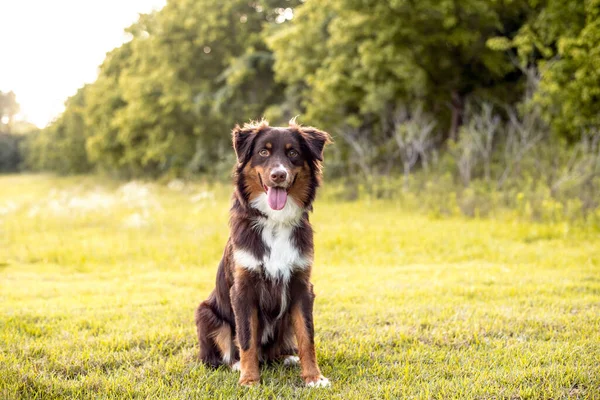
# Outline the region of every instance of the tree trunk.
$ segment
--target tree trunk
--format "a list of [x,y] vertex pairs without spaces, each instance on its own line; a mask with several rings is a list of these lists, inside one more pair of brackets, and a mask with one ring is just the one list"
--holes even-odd
[[458,138],[458,130],[462,124],[463,120],[464,102],[464,98],[456,91],[452,91],[451,96],[451,124],[449,133],[448,137],[455,142]]

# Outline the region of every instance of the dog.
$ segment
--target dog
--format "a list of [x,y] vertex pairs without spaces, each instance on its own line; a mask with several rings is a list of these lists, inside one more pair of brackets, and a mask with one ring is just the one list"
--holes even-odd
[[307,386],[329,386],[329,380],[321,374],[316,357],[314,341],[313,307],[315,296],[310,278],[313,261],[313,232],[309,219],[317,189],[320,185],[324,146],[332,142],[327,133],[311,127],[304,127],[291,120],[288,127],[271,127],[265,120],[236,127],[232,130],[233,144],[237,159],[234,174],[235,185],[230,212],[230,235],[217,271],[216,286],[208,298],[199,305],[195,314],[201,361],[210,366],[227,365],[240,372],[239,384],[246,386],[258,384],[260,380],[259,363],[281,361],[285,364],[300,364],[302,378]]

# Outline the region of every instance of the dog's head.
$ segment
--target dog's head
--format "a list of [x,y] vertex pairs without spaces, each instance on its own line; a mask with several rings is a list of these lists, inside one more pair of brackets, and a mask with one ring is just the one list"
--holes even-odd
[[236,172],[238,183],[238,188],[248,202],[265,193],[269,207],[273,210],[283,210],[290,196],[300,207],[307,208],[314,199],[316,190],[318,186],[324,147],[332,141],[327,133],[311,127],[303,127],[292,121],[288,127],[270,127],[266,121],[255,124],[247,124],[242,127],[236,126],[233,131],[233,145],[237,158]]

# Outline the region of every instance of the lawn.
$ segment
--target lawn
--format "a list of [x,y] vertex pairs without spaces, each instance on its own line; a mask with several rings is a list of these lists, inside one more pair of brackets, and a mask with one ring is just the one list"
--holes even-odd
[[0,176],[0,398],[232,398],[441,398],[600,398],[600,233],[581,230],[565,224],[539,224],[514,220],[435,218],[410,212],[392,201],[338,201],[327,189],[317,200],[312,220],[316,233],[316,258],[314,266],[316,342],[322,373],[333,381],[330,389],[303,388],[297,367],[272,366],[263,368],[261,385],[250,389],[237,386],[238,374],[225,368],[210,370],[198,362],[193,309],[212,290],[216,268],[228,234],[229,186],[204,184],[116,182],[90,177],[59,178],[42,175]]

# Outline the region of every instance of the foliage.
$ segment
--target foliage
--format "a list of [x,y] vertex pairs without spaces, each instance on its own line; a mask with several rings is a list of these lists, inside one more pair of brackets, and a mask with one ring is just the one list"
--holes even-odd
[[[524,0],[410,1],[348,0],[302,1],[268,0],[261,1],[169,0],[163,9],[140,17],[127,31],[132,39],[107,54],[96,81],[81,89],[75,97],[67,102],[65,113],[48,128],[26,141],[26,159],[31,169],[63,172],[103,171],[121,177],[189,176],[198,173],[226,178],[233,160],[229,131],[237,123],[266,116],[278,125],[299,114],[303,123],[320,126],[340,141],[329,150],[327,174],[331,177],[348,177],[350,189],[364,183],[368,191],[402,173],[404,192],[424,176],[453,182],[455,193],[474,185],[507,192],[520,185],[542,185],[552,197],[560,196],[547,175],[571,168],[567,154],[579,152],[582,140],[600,131],[599,109],[600,81],[598,73],[600,36],[599,0]],[[572,187],[581,199],[585,192],[595,193],[595,174]],[[595,201],[584,201],[586,210],[594,208]],[[399,188],[375,189],[373,195]]]
[[559,59],[554,62],[548,63],[537,98],[538,102],[544,105],[549,113],[549,118],[556,132],[574,141],[590,130],[597,130],[600,126],[600,75],[598,67],[600,60],[600,1],[594,0],[587,0],[585,8],[585,25],[577,35],[572,36],[562,35],[557,44]]
[[536,12],[530,13],[528,21],[520,27],[512,42],[507,42],[505,49],[514,49],[518,56],[518,62],[522,65],[534,65],[542,73],[539,89],[535,94],[535,102],[543,108],[544,116],[555,133],[572,141],[579,139],[586,131],[600,128],[597,110],[600,104],[600,79],[597,66],[600,61],[600,4],[597,0],[573,1],[563,0],[533,0],[530,5]]
[[[263,27],[276,22],[284,11],[298,3],[283,0],[251,3],[239,0],[224,3],[213,0],[170,0],[162,10],[141,16],[137,22],[127,29],[132,39],[109,53],[101,66],[97,80],[85,88],[84,104],[68,103],[65,112],[82,117],[83,130],[58,127],[66,121],[57,120],[50,129],[41,133],[40,146],[31,146],[35,167],[65,172],[69,170],[81,171],[90,167],[119,176],[139,176],[184,175],[191,172],[215,172],[215,166],[225,158],[229,163],[230,130],[234,125],[260,115],[270,106],[279,102],[283,95],[283,86],[273,80],[273,54],[267,49],[262,36]],[[56,135],[65,138],[71,135],[79,150],[81,139],[85,142],[85,158],[89,165],[73,159],[71,164],[82,167],[73,168],[48,159],[60,146],[54,144]]]
[[19,112],[20,108],[19,104],[16,100],[16,94],[11,91],[6,93],[0,92],[0,133],[12,133],[12,127],[14,120],[15,115]]
[[85,99],[88,88],[86,85],[65,102],[65,111],[50,125],[39,132],[28,135],[24,147],[26,157],[25,162],[28,167],[33,170],[52,170],[62,174],[70,174],[87,172],[91,168],[85,148],[87,129],[83,107],[85,106]]
[[62,178],[24,175],[0,177],[0,276],[0,398],[28,398],[251,398],[532,398],[593,398],[599,391],[600,260],[598,231],[563,222],[535,223],[504,215],[494,220],[426,217],[395,201],[366,199],[350,202],[333,199],[336,183],[326,182],[310,218],[316,229],[314,274],[316,349],[323,373],[333,381],[330,389],[304,389],[297,369],[276,365],[263,367],[261,386],[249,389],[237,386],[238,374],[225,368],[210,371],[194,359],[198,351],[193,322],[194,305],[206,298],[214,286],[214,275],[227,238],[228,185],[184,184],[165,186],[132,182],[121,185],[88,177]]
[[397,105],[420,100],[427,106],[427,111],[434,112],[440,121],[440,128],[455,138],[466,99],[474,93],[501,101],[514,101],[506,87],[514,88],[517,82],[511,74],[516,69],[506,54],[486,46],[487,39],[501,34],[511,37],[522,18],[522,5],[515,1],[510,8],[502,2],[475,0],[465,2],[447,1],[396,1],[392,2],[343,0],[322,2],[308,0],[287,27],[269,41],[275,52],[277,76],[284,81],[304,87],[304,107],[309,119],[317,121],[328,129],[334,129],[342,123],[372,125],[370,135],[388,135],[391,131],[389,122]]
[[20,142],[22,141],[23,137],[19,135],[13,135],[5,133],[0,133],[0,173],[11,172],[18,171],[21,161],[21,153],[19,147]]
[[[110,53],[101,68],[99,77],[90,90],[87,113],[91,128],[87,147],[92,161],[103,169],[130,176],[171,174],[180,176],[187,171],[213,172],[215,163],[219,162],[229,150],[229,132],[233,125],[261,114],[268,105],[275,103],[282,92],[281,86],[273,82],[272,55],[267,51],[260,35],[262,28],[272,17],[266,6],[239,0],[233,2],[174,0],[159,12],[141,16],[139,21],[128,29],[132,40]],[[276,7],[278,2],[270,2],[269,7]]]
[[21,170],[23,159],[23,144],[25,140],[25,135],[36,131],[37,127],[25,121],[14,119],[21,108],[16,99],[16,94],[11,91],[6,93],[0,92],[0,173],[15,172]]

